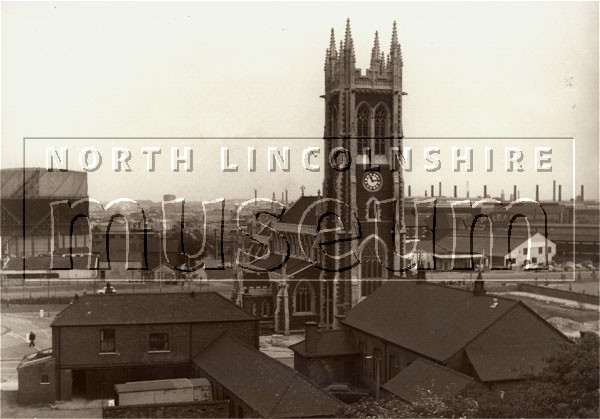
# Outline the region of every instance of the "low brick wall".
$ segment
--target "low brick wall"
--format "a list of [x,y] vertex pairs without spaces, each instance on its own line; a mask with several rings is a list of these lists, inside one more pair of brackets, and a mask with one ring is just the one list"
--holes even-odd
[[129,406],[107,406],[105,401],[102,410],[103,418],[226,418],[230,417],[230,408],[228,400],[220,400],[216,401],[210,401],[183,403],[157,404],[153,404]]
[[596,295],[578,293],[570,291],[557,289],[548,287],[544,287],[521,283],[518,283],[518,291],[527,292],[558,298],[589,304],[600,305],[600,297]]

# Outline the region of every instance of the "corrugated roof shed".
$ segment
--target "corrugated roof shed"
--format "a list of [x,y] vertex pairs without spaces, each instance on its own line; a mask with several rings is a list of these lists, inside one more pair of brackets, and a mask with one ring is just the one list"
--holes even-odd
[[336,399],[305,378],[301,374],[276,360],[250,346],[243,343],[229,334],[225,333],[215,340],[194,359],[194,363],[206,373],[263,417],[316,417],[333,416],[342,404]]
[[198,293],[133,294],[91,295],[78,299],[57,315],[51,326],[56,327],[67,326],[114,325],[189,323],[240,321],[257,321],[256,318],[246,313],[226,298],[215,292],[202,292]]

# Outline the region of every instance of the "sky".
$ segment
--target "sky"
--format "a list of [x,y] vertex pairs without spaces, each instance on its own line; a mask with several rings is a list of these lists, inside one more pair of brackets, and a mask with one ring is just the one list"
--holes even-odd
[[[538,183],[544,200],[551,198],[553,179],[563,186],[563,197],[573,197],[584,183],[588,199],[598,199],[599,179],[598,3],[551,2],[519,3],[421,3],[401,2],[369,3],[74,3],[2,3],[1,37],[1,167],[45,166],[46,147],[68,147],[69,169],[81,170],[77,158],[83,147],[97,147],[103,164],[88,177],[90,197],[104,201],[119,198],[160,200],[167,192],[191,200],[234,198],[268,197],[288,189],[291,200],[297,197],[303,184],[310,195],[322,188],[325,159],[322,154],[313,159],[322,169],[313,173],[302,168],[302,149],[323,146],[323,64],[332,26],[338,42],[343,36],[346,19],[350,17],[358,68],[367,68],[376,29],[384,51],[388,53],[393,20],[397,22],[403,57],[403,120],[405,144],[413,148],[413,171],[404,174],[415,195],[442,181],[444,194],[451,194],[454,184],[464,196],[468,181],[471,196],[481,195],[484,183],[494,197],[518,184],[522,196],[532,196]],[[193,147],[193,172],[173,172],[170,167],[170,147]],[[291,148],[290,172],[268,172],[267,147]],[[473,172],[452,172],[452,147],[473,147]],[[110,148],[119,146],[131,150],[130,172],[112,172]],[[524,172],[504,172],[504,147],[522,147]],[[552,147],[552,173],[536,173],[534,147]],[[433,174],[424,171],[424,147],[440,147],[441,170]],[[161,146],[154,173],[148,173],[142,146]],[[239,165],[238,172],[221,172],[221,149],[229,146],[231,162]],[[485,147],[494,147],[494,171],[488,174],[483,168]],[[256,147],[256,172],[247,171],[247,147]]]

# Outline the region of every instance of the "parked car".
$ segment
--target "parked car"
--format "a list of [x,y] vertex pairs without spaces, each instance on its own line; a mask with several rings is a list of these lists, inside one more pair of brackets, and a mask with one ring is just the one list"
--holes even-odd
[[536,270],[540,269],[540,266],[536,263],[527,263],[523,268],[523,270],[527,271],[528,270]]
[[565,262],[562,264],[562,268],[566,271],[571,271],[575,270],[575,264],[572,262]]
[[114,287],[110,286],[111,287],[105,287],[97,290],[96,293],[96,294],[100,294],[102,295],[107,294],[111,294],[116,293],[116,289]]
[[581,262],[582,267],[589,270],[594,269],[594,265],[593,265],[592,261],[585,261]]
[[364,398],[369,397],[368,393],[354,391],[350,388],[348,384],[340,383],[335,383],[328,386],[323,389],[330,394],[342,401],[346,403],[352,403],[357,402]]

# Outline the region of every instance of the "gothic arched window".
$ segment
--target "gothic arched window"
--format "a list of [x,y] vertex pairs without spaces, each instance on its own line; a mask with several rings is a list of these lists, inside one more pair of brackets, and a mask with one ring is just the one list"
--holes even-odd
[[375,139],[375,155],[385,155],[385,140],[388,135],[387,130],[387,113],[386,109],[382,105],[376,110],[374,119]]
[[257,310],[256,303],[252,303],[251,309],[252,315],[256,316],[257,312]]
[[370,136],[370,132],[369,124],[370,114],[369,110],[366,105],[361,105],[357,112],[357,125],[356,123],[357,131],[357,137],[361,137],[365,138]]
[[295,303],[294,312],[312,312],[313,310],[312,304],[313,300],[313,295],[312,290],[308,283],[303,281],[298,284],[296,289],[295,296]]
[[365,154],[367,154],[367,148],[369,148],[369,142],[368,138],[358,138],[357,141],[357,153],[359,156]]
[[375,141],[375,155],[385,155],[385,139],[381,138],[376,138]]
[[374,119],[375,137],[378,138],[384,138],[388,136],[386,128],[387,128],[387,112],[384,106],[379,106],[375,113]]
[[361,295],[364,297],[369,295],[380,286],[383,278],[383,268],[377,256],[377,252],[375,240],[371,240],[362,251],[360,259],[361,273]]

